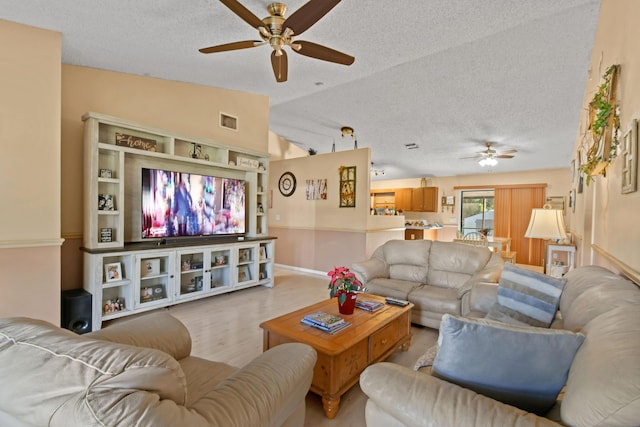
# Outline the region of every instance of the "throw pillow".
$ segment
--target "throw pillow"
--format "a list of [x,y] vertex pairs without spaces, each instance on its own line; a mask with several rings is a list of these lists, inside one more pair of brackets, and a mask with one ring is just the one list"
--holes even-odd
[[560,299],[566,280],[559,279],[529,270],[523,269],[507,262],[500,278],[497,294],[497,301],[485,318],[501,321],[507,323],[527,325],[542,327],[550,327],[557,311]]
[[436,344],[428,349],[416,362],[414,366],[414,370],[418,370],[424,367],[430,367],[432,366],[438,351],[438,345]]
[[563,330],[548,329],[511,325],[485,319],[468,319],[445,314],[442,319],[438,343],[439,349],[432,367],[432,375],[475,391],[481,394],[533,413],[544,415],[554,404],[559,393],[565,384],[574,356],[584,339],[584,334]]

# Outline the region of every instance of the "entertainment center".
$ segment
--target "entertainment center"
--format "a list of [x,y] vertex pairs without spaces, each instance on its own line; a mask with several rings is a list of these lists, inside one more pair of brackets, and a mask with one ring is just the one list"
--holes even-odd
[[82,249],[84,253],[84,288],[93,295],[92,329],[100,329],[102,321],[258,285],[272,287],[275,240],[267,235],[267,213],[268,154],[229,146],[201,138],[193,138],[97,113],[88,113],[83,116],[84,126],[84,237]]

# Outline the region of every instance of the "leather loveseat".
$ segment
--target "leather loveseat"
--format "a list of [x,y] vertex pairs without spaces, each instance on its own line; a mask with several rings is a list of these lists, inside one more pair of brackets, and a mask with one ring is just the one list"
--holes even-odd
[[0,425],[16,427],[31,426],[214,426],[227,427],[300,426],[304,424],[305,398],[310,386],[317,353],[305,344],[283,344],[265,352],[241,369],[191,356],[191,338],[185,326],[175,318],[163,312],[117,323],[95,332],[80,336],[42,321],[24,318],[0,318]]
[[[587,266],[575,269],[566,275],[566,282],[560,298],[559,309],[551,328],[579,332],[586,337],[571,362],[565,387],[552,409],[541,416],[525,411],[430,374],[430,368],[415,370],[389,363],[374,364],[361,374],[360,385],[369,398],[366,405],[367,427],[434,426],[516,426],[520,427],[547,426],[610,426],[627,427],[640,425],[640,288],[635,284],[601,267]],[[495,302],[497,286],[480,286],[471,290],[470,316],[481,317],[484,310]]]
[[428,240],[390,240],[376,249],[369,260],[354,263],[351,269],[366,288],[368,293],[405,300],[413,302],[412,322],[433,328],[438,328],[443,314],[461,315],[463,307],[463,298],[470,290],[475,283],[498,283],[504,263],[500,255],[492,252],[484,247],[477,247],[460,243],[432,241]]

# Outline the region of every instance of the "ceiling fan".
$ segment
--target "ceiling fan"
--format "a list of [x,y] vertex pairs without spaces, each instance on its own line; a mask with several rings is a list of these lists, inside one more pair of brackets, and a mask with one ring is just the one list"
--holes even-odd
[[484,146],[488,147],[484,150],[477,153],[473,156],[468,157],[464,157],[461,159],[473,159],[477,160],[481,167],[488,166],[494,166],[498,164],[498,158],[503,159],[513,158],[515,153],[518,151],[514,149],[497,152],[493,147],[493,142],[486,142]]
[[261,40],[248,40],[213,46],[199,49],[201,53],[207,54],[256,47],[267,43],[272,47],[271,60],[273,71],[277,82],[287,82],[288,66],[287,53],[282,49],[287,46],[297,53],[313,58],[345,65],[350,65],[355,61],[354,57],[318,44],[306,41],[294,41],[294,37],[298,36],[308,29],[338,4],[342,0],[310,0],[290,16],[285,19],[286,7],[283,3],[272,3],[267,8],[270,15],[261,20],[236,0],[219,0],[233,12],[250,25],[258,30]]

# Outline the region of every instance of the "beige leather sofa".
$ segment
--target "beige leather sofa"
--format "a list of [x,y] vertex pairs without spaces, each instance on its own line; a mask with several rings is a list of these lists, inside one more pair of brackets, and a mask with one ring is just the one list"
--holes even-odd
[[492,252],[485,248],[458,243],[423,240],[390,240],[376,249],[369,260],[352,264],[351,269],[365,286],[369,293],[411,301],[415,305],[412,311],[412,322],[433,328],[439,328],[441,319],[444,314],[462,315],[462,299],[475,282],[497,283],[504,264],[500,255]]
[[[366,419],[368,427],[431,426],[519,426],[640,426],[640,290],[637,285],[601,267],[588,266],[573,270],[566,275],[567,281],[560,301],[559,314],[551,327],[583,332],[587,336],[573,359],[564,392],[552,410],[543,417],[532,414],[432,376],[428,372],[418,371],[388,363],[380,363],[367,368],[361,376],[360,385],[369,398],[366,407]],[[492,305],[496,295],[485,286],[471,300],[472,315],[480,316],[483,308]]]
[[180,427],[217,426],[223,427],[304,426],[305,398],[310,386],[316,354],[311,347],[301,344],[284,344],[265,352],[241,369],[191,356],[191,338],[185,326],[167,313],[158,313],[114,324],[99,331],[80,336],[42,321],[24,318],[0,318],[0,426],[127,426]]

